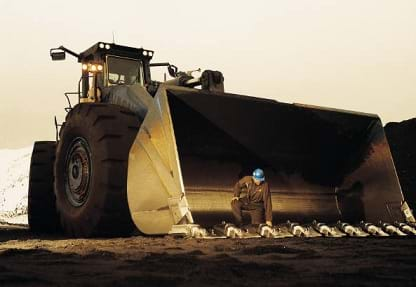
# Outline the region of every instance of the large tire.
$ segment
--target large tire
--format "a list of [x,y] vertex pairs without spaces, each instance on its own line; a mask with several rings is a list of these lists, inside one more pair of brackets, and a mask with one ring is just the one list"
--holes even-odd
[[65,126],[61,129],[55,165],[55,190],[57,201],[57,207],[63,229],[69,235],[75,237],[114,236],[123,236],[131,234],[134,228],[127,202],[127,181],[128,159],[130,148],[136,136],[141,123],[138,117],[127,109],[116,105],[106,104],[79,104],[67,114]]
[[28,202],[28,217],[29,227],[32,232],[41,233],[53,233],[60,230],[59,219],[56,210],[56,201],[54,191],[54,176],[53,171],[55,158],[56,144],[55,142],[47,141],[35,142],[31,158],[29,179]]

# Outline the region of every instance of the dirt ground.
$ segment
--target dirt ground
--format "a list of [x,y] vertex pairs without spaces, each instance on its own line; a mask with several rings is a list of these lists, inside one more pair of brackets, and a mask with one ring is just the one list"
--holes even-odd
[[252,239],[242,240],[236,239],[202,240],[167,237],[151,237],[135,236],[127,238],[99,239],[70,239],[54,236],[38,236],[30,234],[25,227],[1,226],[0,231],[0,286],[290,286],[294,285],[299,286],[416,286],[416,238],[372,238],[360,239],[350,238],[332,239],[326,238]]

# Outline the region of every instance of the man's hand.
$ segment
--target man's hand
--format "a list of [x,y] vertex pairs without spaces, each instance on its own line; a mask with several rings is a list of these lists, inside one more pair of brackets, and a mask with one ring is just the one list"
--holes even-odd
[[272,221],[266,221],[266,225],[270,226],[271,228],[272,224]]
[[239,197],[233,197],[231,200],[232,202],[236,200],[239,200]]

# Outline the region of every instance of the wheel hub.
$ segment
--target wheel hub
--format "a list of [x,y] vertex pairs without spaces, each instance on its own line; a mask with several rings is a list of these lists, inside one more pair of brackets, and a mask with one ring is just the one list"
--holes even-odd
[[85,139],[81,138],[76,138],[70,146],[69,151],[67,155],[66,166],[66,181],[65,188],[67,197],[69,201],[72,205],[77,207],[82,205],[85,203],[89,193],[89,187],[91,175],[91,164],[90,149],[88,144]]

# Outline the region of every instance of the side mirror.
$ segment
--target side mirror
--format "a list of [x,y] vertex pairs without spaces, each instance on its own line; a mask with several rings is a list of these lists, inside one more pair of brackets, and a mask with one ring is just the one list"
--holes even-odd
[[59,49],[51,49],[50,51],[50,55],[53,61],[65,60],[66,55],[64,51],[58,48]]

